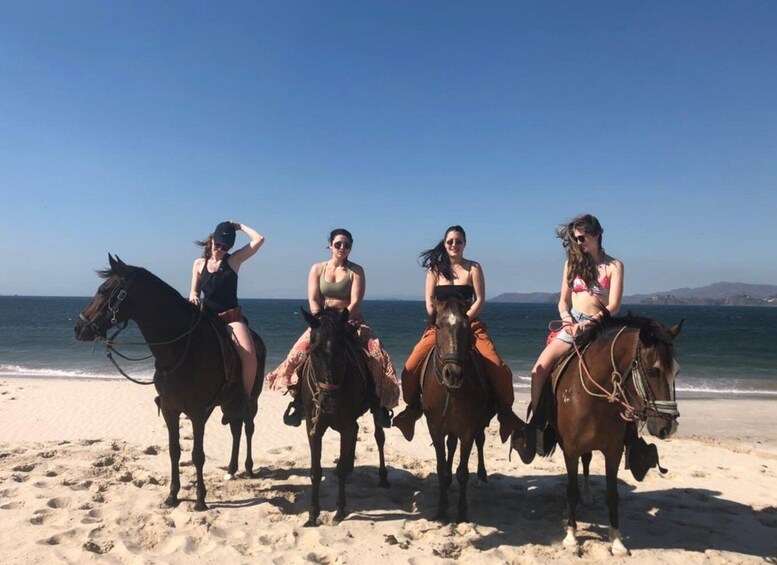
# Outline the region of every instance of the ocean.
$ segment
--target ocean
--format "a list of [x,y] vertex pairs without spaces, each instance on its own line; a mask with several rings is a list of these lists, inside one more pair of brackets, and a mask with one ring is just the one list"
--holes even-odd
[[[656,319],[670,327],[685,317],[683,329],[676,342],[678,360],[681,366],[677,387],[679,396],[727,397],[741,395],[777,398],[777,354],[773,328],[777,327],[777,307],[729,307],[640,305],[623,307],[623,315],[627,310]],[[104,355],[104,348],[76,341],[73,329],[79,313],[91,300],[87,297],[6,297],[0,297],[0,377],[110,378],[123,379]],[[545,342],[548,322],[558,317],[554,304],[487,303],[482,314],[500,354],[513,371],[516,390],[528,391],[531,368]],[[366,319],[383,341],[399,373],[406,358],[425,327],[426,315],[422,301],[377,301],[366,301],[362,309]],[[262,335],[268,350],[268,370],[278,365],[306,326],[298,308],[308,305],[302,300],[242,299],[241,305],[252,327]],[[152,361],[137,363],[121,361],[124,370],[137,378],[150,378],[153,373]],[[148,353],[144,347],[121,347],[119,351],[138,358]],[[120,339],[140,341],[142,337],[131,323]]]

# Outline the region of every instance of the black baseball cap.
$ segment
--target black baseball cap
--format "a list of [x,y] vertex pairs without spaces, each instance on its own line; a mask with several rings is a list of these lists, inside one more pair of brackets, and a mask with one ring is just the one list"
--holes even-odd
[[228,221],[217,224],[213,234],[213,241],[218,244],[225,245],[229,249],[234,245],[236,237],[236,231],[232,223]]

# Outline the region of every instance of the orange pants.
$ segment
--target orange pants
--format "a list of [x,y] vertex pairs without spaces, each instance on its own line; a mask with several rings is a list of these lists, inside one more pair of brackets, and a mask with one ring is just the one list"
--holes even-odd
[[[484,359],[485,373],[497,395],[500,406],[512,407],[514,399],[514,393],[511,370],[500,358],[492,341],[487,332],[487,325],[483,322],[477,320],[471,323],[471,330],[475,339],[474,346]],[[410,404],[420,398],[420,372],[423,361],[427,354],[434,348],[436,341],[436,330],[435,326],[429,326],[424,332],[420,340],[415,346],[404,367],[401,380],[403,396],[406,403]]]

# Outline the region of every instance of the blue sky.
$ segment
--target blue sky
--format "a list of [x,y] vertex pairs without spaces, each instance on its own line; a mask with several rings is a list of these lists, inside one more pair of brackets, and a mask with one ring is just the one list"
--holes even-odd
[[26,0],[0,4],[0,235],[8,253],[0,277],[0,294],[92,296],[99,282],[93,271],[106,266],[109,251],[153,271],[186,295],[197,248],[192,244],[225,218],[245,222],[267,236],[265,247],[241,271],[240,296],[304,298],[308,266],[326,258],[326,236],[333,227],[348,227],[356,237],[352,259],[366,267],[369,297],[421,298],[424,278],[416,257],[440,239],[446,226],[461,223],[468,232],[467,256],[482,262],[489,294],[558,290],[564,256],[553,227],[578,213],[594,213],[605,227],[605,249],[625,262],[627,295],[726,281],[777,284],[777,266],[772,249],[777,197],[777,2],[290,2],[40,2]]

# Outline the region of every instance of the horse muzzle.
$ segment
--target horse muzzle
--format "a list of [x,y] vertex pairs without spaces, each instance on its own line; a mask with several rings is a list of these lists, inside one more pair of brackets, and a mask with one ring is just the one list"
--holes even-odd
[[79,313],[79,319],[74,328],[76,339],[80,341],[93,341],[98,335],[102,335],[99,329],[93,322],[89,321],[83,313]]
[[657,416],[655,417],[649,417],[647,420],[647,429],[650,434],[662,440],[669,438],[675,433],[678,427],[677,419]]

